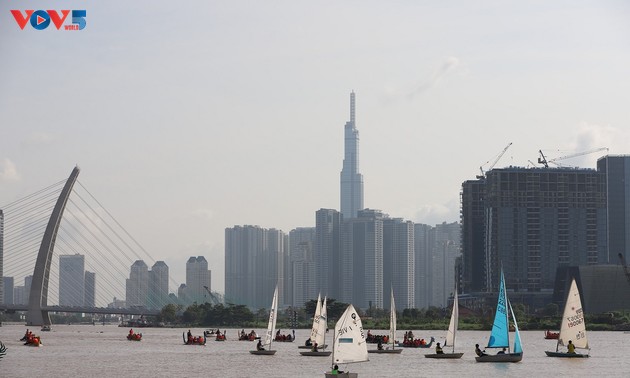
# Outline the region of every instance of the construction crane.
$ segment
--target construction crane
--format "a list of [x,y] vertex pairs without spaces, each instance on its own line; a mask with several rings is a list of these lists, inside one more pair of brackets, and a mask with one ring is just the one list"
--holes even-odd
[[618,256],[620,260],[625,275],[629,283],[630,283],[630,269],[626,263],[624,256],[622,253],[619,253]]
[[[498,162],[512,144],[512,142],[510,142],[498,155],[489,167],[486,172],[492,170],[493,168]],[[480,175],[476,176],[478,180],[479,179],[483,179],[485,177],[485,173],[483,169],[483,165],[481,166],[480,167]],[[489,161],[485,163],[487,164]]]
[[[216,305],[220,304],[221,302],[217,295],[211,292],[208,287],[204,285],[203,287],[207,292],[213,304]],[[205,294],[204,296],[206,296]]]
[[603,147],[599,148],[596,148],[589,150],[572,154],[566,155],[559,157],[551,159],[546,159],[545,155],[543,154],[542,150],[538,150],[541,156],[538,159],[538,163],[543,164],[547,168],[550,166],[547,164],[553,164],[559,167],[563,167],[564,166],[557,161],[585,155],[606,150],[608,152],[608,147]]

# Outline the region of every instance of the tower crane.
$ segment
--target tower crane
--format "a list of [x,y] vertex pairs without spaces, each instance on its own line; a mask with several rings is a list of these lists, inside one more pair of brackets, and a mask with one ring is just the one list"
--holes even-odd
[[212,304],[217,305],[221,303],[221,302],[217,295],[211,292],[208,287],[204,285],[203,287],[207,292],[210,297]]
[[[512,142],[510,142],[498,155],[486,171],[486,172],[492,170],[493,168],[498,162],[512,144]],[[485,173],[483,169],[483,166],[480,166],[480,175],[476,176],[478,180],[479,179],[483,179],[485,177]],[[485,163],[487,164],[489,161]]]
[[625,275],[629,283],[630,283],[630,269],[626,263],[624,256],[622,253],[619,253],[618,256],[620,260]]
[[562,156],[556,158],[550,159],[546,159],[545,155],[543,154],[542,150],[538,150],[541,156],[538,159],[538,163],[543,164],[547,168],[550,166],[547,164],[553,164],[559,167],[564,166],[556,161],[572,158],[589,154],[606,150],[608,152],[608,147],[602,147],[600,148],[596,148],[589,150]]

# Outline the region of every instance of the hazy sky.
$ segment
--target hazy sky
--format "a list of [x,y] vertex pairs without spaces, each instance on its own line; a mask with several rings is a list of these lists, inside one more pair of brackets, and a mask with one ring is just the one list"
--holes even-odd
[[[79,180],[156,260],[165,260],[178,283],[184,281],[184,264],[190,255],[205,255],[213,272],[212,288],[224,290],[224,228],[246,224],[285,230],[314,225],[317,208],[339,208],[339,180],[343,156],[343,126],[349,118],[349,93],[354,89],[357,97],[357,127],[360,133],[360,169],[364,176],[365,207],[380,209],[393,216],[429,224],[458,221],[460,184],[489,166],[508,143],[514,143],[495,167],[532,165],[541,148],[550,158],[607,146],[612,154],[630,154],[630,2],[620,1],[33,1],[0,3],[0,206],[67,178],[76,163],[82,168]],[[9,9],[87,9],[86,29],[79,31],[19,28]],[[567,164],[593,167],[601,153],[563,161]]]

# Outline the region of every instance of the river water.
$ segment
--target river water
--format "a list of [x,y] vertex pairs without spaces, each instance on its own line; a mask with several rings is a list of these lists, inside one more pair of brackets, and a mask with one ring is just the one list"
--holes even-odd
[[[182,333],[188,329],[158,328],[145,328],[135,330],[143,333],[143,341],[135,342],[125,340],[129,329],[110,325],[54,325],[51,332],[34,332],[42,337],[42,346],[38,348],[25,346],[19,340],[27,329],[22,325],[5,325],[0,328],[0,339],[7,348],[7,353],[0,361],[0,377],[129,377],[321,377],[330,366],[330,357],[305,357],[300,355],[297,348],[310,335],[310,330],[296,330],[297,341],[292,343],[273,343],[271,348],[278,351],[274,356],[253,356],[248,351],[255,349],[255,342],[236,341],[238,330],[227,329],[228,341],[217,342],[210,338],[206,346],[188,346],[183,344]],[[544,340],[542,331],[521,331],[524,353],[522,362],[504,364],[475,362],[474,344],[486,345],[490,331],[459,331],[456,351],[465,352],[461,360],[440,360],[423,358],[425,353],[432,353],[434,349],[419,349],[405,348],[401,355],[369,354],[370,362],[339,366],[343,370],[358,372],[360,377],[506,377],[591,377],[597,375],[604,377],[630,377],[630,335],[622,332],[588,332],[591,351],[589,359],[563,359],[546,357],[544,350],[555,350],[556,340]],[[428,339],[434,335],[437,341],[444,342],[445,331],[414,331],[414,336]],[[193,334],[202,334],[203,329],[193,329]],[[375,334],[386,334],[386,331],[371,330]],[[404,329],[397,333],[401,339]],[[375,348],[375,344],[368,344],[368,348]],[[265,330],[255,330],[261,335]]]

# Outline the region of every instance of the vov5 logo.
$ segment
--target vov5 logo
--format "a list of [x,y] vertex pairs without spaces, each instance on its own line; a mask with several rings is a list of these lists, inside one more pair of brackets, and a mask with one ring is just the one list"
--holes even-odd
[[81,30],[85,28],[86,24],[86,10],[72,10],[71,24],[63,25],[71,10],[63,10],[59,11],[53,10],[25,10],[24,14],[19,10],[10,10],[20,28],[23,30],[29,20],[32,27],[37,30],[45,30],[50,24],[52,22],[58,31],[63,26],[65,30]]

